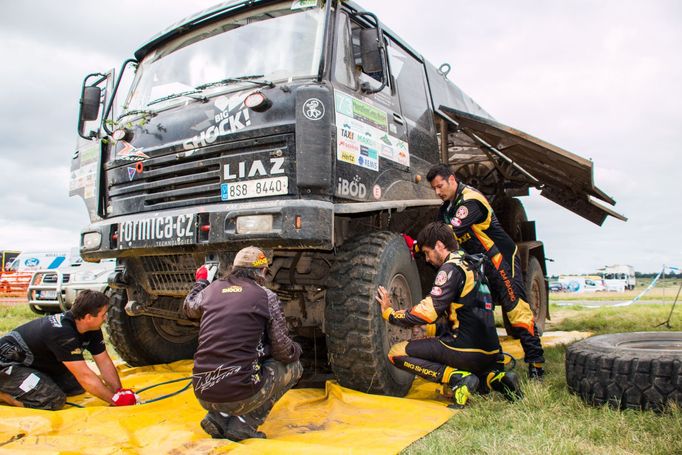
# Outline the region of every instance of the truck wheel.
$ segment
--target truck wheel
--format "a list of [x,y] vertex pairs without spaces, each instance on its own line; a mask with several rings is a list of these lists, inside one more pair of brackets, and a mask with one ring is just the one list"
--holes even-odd
[[505,198],[502,202],[501,207],[495,213],[502,227],[505,231],[512,239],[516,243],[523,241],[523,223],[527,221],[527,216],[521,201],[515,198]]
[[396,234],[387,232],[375,232],[345,243],[337,253],[337,258],[332,268],[330,282],[328,287],[325,314],[325,322],[329,360],[334,374],[341,385],[367,393],[397,396],[404,396],[410,389],[414,376],[397,368],[388,360],[387,353],[393,344],[410,338],[411,330],[388,325],[382,318],[379,304],[375,299],[377,288],[381,285],[387,288],[391,294],[393,304],[396,309],[410,308],[421,299],[421,287],[417,267],[402,237]]
[[[197,346],[197,329],[178,325],[175,321],[147,316],[128,316],[124,309],[127,302],[127,295],[120,291],[112,293],[107,314],[107,324],[110,340],[118,354],[131,366],[142,366],[146,365],[172,362],[178,360],[192,358]],[[173,304],[173,299],[166,297],[160,297],[157,305],[171,309]]]
[[[526,295],[529,304],[534,316],[538,335],[541,336],[544,331],[547,314],[547,309],[548,301],[544,275],[542,268],[538,259],[531,255],[525,277],[525,285]],[[503,320],[505,329],[508,335],[514,338],[519,338],[513,334],[512,326],[507,316],[503,311]]]
[[570,391],[580,396],[585,402],[595,405],[607,404],[622,409],[649,409],[661,411],[669,401],[676,402],[678,406],[682,405],[682,332],[631,332],[596,336],[576,343],[567,348],[565,364],[567,384]]

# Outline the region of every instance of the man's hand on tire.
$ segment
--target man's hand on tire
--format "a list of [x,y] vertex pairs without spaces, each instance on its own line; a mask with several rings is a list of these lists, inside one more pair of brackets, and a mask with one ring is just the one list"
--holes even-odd
[[379,286],[377,293],[376,299],[381,306],[382,313],[387,309],[392,307],[390,297],[388,292],[383,286]]

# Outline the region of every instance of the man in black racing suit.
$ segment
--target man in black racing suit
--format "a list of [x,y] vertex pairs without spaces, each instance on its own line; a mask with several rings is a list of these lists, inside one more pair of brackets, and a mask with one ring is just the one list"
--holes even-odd
[[[492,300],[479,270],[471,266],[464,253],[460,250],[450,228],[441,222],[432,222],[419,233],[417,241],[428,262],[439,269],[430,294],[415,306],[407,310],[394,310],[387,290],[380,286],[376,297],[380,304],[383,318],[392,324],[404,327],[410,327],[426,325],[427,338],[400,342],[392,346],[388,354],[389,359],[396,367],[416,374],[430,381],[446,384],[453,389],[453,407],[463,407],[471,394],[480,388],[484,391],[497,390],[504,394],[507,399],[513,400],[521,396],[517,378],[513,372],[494,371],[501,350],[494,321]],[[481,385],[479,378],[485,381]]]
[[495,300],[500,303],[511,324],[514,335],[519,338],[524,351],[530,378],[539,379],[544,375],[544,353],[531,308],[527,301],[520,260],[515,243],[502,228],[485,196],[475,189],[457,181],[449,167],[441,164],[431,168],[427,174],[427,179],[438,196],[444,201],[439,210],[438,220],[451,226],[457,239],[463,250],[470,254],[485,253],[490,260],[485,267],[485,273],[491,287],[492,294]]

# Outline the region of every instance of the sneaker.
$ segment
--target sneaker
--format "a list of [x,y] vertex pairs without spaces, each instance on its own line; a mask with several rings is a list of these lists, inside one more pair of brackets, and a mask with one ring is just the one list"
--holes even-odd
[[543,363],[534,363],[532,362],[528,364],[528,375],[529,379],[533,380],[537,380],[542,381],[544,374]]
[[219,413],[213,412],[209,412],[205,416],[200,423],[203,430],[214,439],[222,439],[226,438],[226,430],[228,426],[230,418],[223,417]]
[[248,416],[232,416],[230,419],[225,432],[227,438],[233,441],[239,441],[247,439],[256,438],[266,439],[265,433],[259,431],[248,422]]
[[491,389],[501,393],[508,401],[515,401],[522,398],[523,396],[517,375],[514,372],[495,371],[488,373],[487,384]]
[[448,406],[449,408],[460,409],[464,407],[473,393],[476,392],[479,386],[479,380],[477,376],[473,374],[468,374],[459,380],[452,388],[452,397],[453,403]]

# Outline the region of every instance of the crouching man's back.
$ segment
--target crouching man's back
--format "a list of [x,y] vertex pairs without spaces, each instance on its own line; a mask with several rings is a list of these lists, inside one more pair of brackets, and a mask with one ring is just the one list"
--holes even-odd
[[209,411],[201,423],[204,430],[214,438],[227,438],[236,441],[253,437],[266,437],[256,429],[265,419],[277,400],[299,380],[303,369],[298,361],[301,351],[300,346],[289,337],[285,320],[277,295],[263,286],[268,269],[266,256],[258,248],[248,247],[237,253],[233,266],[227,276],[210,284],[215,266],[202,266],[197,272],[197,281],[184,303],[184,310],[188,317],[200,320],[199,344],[194,360],[193,380],[195,393],[201,405]]

